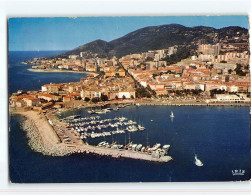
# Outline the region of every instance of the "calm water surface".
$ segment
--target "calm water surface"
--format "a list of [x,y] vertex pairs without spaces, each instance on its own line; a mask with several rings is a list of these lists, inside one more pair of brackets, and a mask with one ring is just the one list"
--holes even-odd
[[9,52],[9,79],[8,77],[9,85],[9,94],[14,93],[12,92],[17,92],[17,90],[37,90],[41,89],[41,86],[45,84],[51,83],[74,82],[76,82],[80,80],[80,78],[86,77],[86,74],[66,72],[62,73],[54,72],[41,73],[35,72],[31,72],[26,69],[31,68],[31,65],[20,64],[22,63],[20,62],[27,60],[32,59],[36,57],[47,57],[62,53],[62,51],[52,51],[30,52],[23,52],[11,51],[13,52]]
[[[91,155],[76,154],[64,157],[56,157],[44,156],[31,150],[27,144],[27,139],[25,133],[20,127],[20,122],[24,120],[21,116],[13,115],[10,117],[9,150],[10,166],[9,168],[11,181],[19,183],[33,183],[42,182],[46,183],[77,182],[155,182],[178,181],[232,181],[247,180],[250,176],[251,161],[250,150],[250,119],[248,107],[190,107],[186,106],[182,107],[166,106],[129,106],[116,112],[113,111],[100,117],[105,118],[111,118],[123,116],[143,124],[147,129],[143,132],[138,132],[130,133],[130,140],[136,143],[148,144],[152,145],[156,143],[167,144],[171,144],[170,155],[175,159],[168,163],[159,163],[128,159],[116,159]],[[38,89],[43,84],[50,82],[64,82],[77,81],[85,75],[81,75],[72,73],[36,73],[26,71],[27,65],[20,65],[20,59],[34,57],[34,53],[29,52],[11,56],[9,75],[9,91],[12,92],[18,89]],[[128,143],[129,134],[121,134],[119,135],[105,138],[108,142],[116,141],[122,144]],[[89,116],[85,109],[78,109],[63,113],[62,117],[68,116],[74,114],[79,114],[84,117]],[[199,158],[203,163],[204,167],[197,167],[194,163],[194,154],[197,154]],[[231,171],[237,169],[245,170],[244,176],[233,176]],[[98,138],[87,141],[91,144],[96,144],[105,139],[103,138]],[[173,120],[170,119],[170,114],[172,110],[175,116]],[[48,52],[44,55],[52,54]]]

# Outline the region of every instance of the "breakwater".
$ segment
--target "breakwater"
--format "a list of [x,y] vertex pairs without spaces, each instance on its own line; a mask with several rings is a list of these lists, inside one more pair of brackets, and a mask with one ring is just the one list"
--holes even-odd
[[47,143],[46,142],[42,137],[34,121],[26,118],[21,124],[22,129],[25,131],[28,139],[28,144],[31,149],[37,152],[39,152],[43,154],[43,155],[56,156],[63,156],[68,155],[73,153],[74,152],[70,149],[59,147],[55,145]]

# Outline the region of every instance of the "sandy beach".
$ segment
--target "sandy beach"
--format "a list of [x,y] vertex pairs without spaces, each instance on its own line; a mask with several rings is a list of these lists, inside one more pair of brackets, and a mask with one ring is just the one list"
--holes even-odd
[[53,73],[59,73],[66,72],[75,73],[84,74],[82,73],[87,74],[91,74],[95,76],[96,76],[99,74],[97,73],[85,71],[77,71],[67,70],[51,69],[50,70],[46,69],[34,69],[30,68],[26,70],[29,70],[27,71],[35,72],[48,73],[52,72]]

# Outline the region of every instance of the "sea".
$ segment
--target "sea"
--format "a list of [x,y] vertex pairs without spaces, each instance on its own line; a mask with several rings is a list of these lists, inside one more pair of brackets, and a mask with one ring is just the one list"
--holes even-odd
[[[157,143],[171,145],[169,154],[174,159],[167,163],[161,163],[122,158],[116,159],[110,157],[87,154],[73,154],[69,156],[58,157],[46,156],[34,151],[29,148],[27,137],[19,124],[25,119],[18,115],[11,115],[9,119],[9,177],[11,182],[16,183],[91,183],[122,182],[195,182],[218,181],[245,181],[250,179],[251,173],[250,117],[249,108],[245,107],[220,106],[216,107],[198,106],[139,106],[131,105],[116,111],[112,111],[106,114],[100,115],[101,119],[105,119],[119,117],[125,117],[138,123],[143,125],[146,129],[145,131],[115,135],[111,137],[101,138],[89,139],[87,143],[95,145],[104,140],[110,143],[114,141],[124,145],[130,141],[144,145],[153,145]],[[36,90],[41,89],[41,85],[52,82],[55,83],[79,81],[80,78],[86,77],[86,74],[66,73],[48,73],[30,72],[26,70],[31,66],[21,64],[22,61],[36,57],[45,57],[55,55],[62,51],[38,52],[9,52],[9,94],[20,89],[25,90]],[[75,109],[62,113],[59,117],[63,118],[72,115],[81,115],[81,117],[88,117],[90,116],[85,109]],[[195,165],[195,154],[204,164],[200,167]],[[172,111],[175,117],[169,118]]]

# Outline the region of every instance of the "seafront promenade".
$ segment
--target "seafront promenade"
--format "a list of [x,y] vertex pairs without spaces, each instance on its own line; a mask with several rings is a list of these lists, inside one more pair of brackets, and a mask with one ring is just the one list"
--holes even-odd
[[[27,133],[29,140],[29,144],[33,150],[43,153],[45,155],[58,156],[62,156],[69,155],[74,153],[95,154],[95,155],[108,156],[114,158],[128,158],[142,160],[158,162],[169,162],[173,158],[170,156],[162,156],[158,158],[155,158],[150,155],[146,153],[139,152],[128,150],[121,149],[103,148],[90,145],[84,143],[72,130],[67,130],[62,122],[59,122],[53,114],[49,114],[45,115],[36,111],[32,111],[16,112],[10,111],[14,114],[19,114],[23,115],[26,119],[23,123],[23,128]],[[70,142],[64,142],[66,138],[72,141]]]
[[250,106],[251,104],[251,102],[241,103],[235,103],[229,102],[231,103],[225,102],[212,102],[208,103],[204,102],[198,102],[194,101],[190,102],[181,101],[165,102],[148,102],[144,101],[146,102],[140,102],[135,105],[142,105],[157,106],[159,105],[164,106],[238,106]]
[[247,106],[247,107],[251,106],[251,102],[240,103],[226,102],[212,102],[206,103],[206,100],[199,101],[172,101],[152,100],[127,100],[121,101],[111,100],[113,101],[100,102],[95,104],[93,103],[87,103],[83,104],[83,101],[79,101],[71,102],[73,103],[69,106],[65,105],[65,109],[64,107],[63,110],[77,108],[92,108],[109,105],[130,104],[130,105],[143,106],[143,105],[148,106],[234,106],[238,107],[243,106]]

